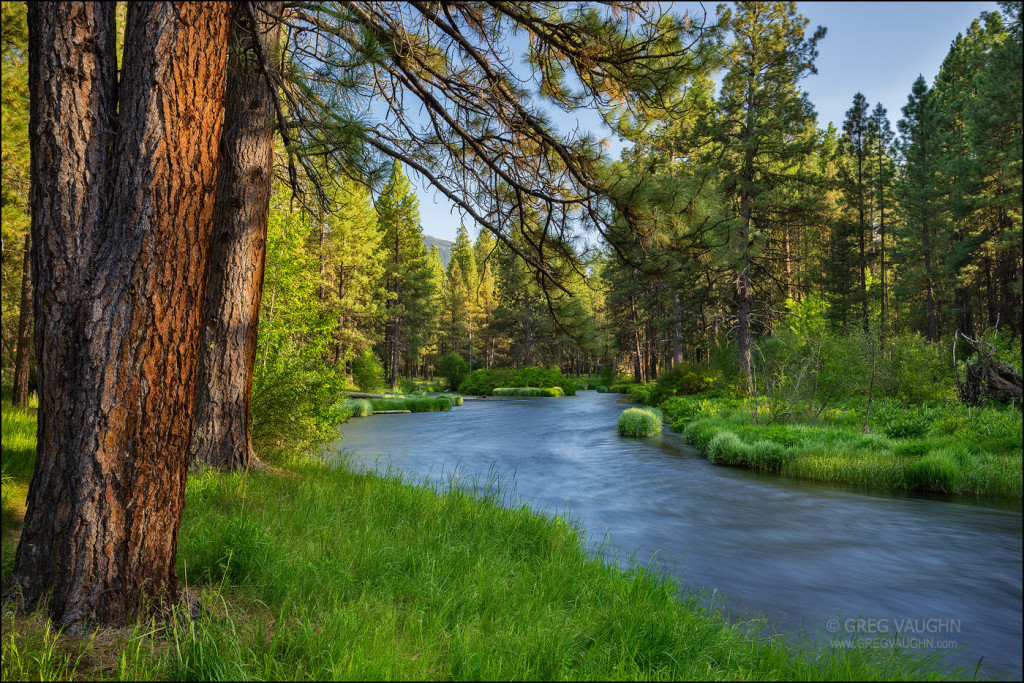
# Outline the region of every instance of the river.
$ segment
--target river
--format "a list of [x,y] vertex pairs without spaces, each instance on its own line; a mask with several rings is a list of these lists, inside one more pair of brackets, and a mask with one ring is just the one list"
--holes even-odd
[[498,474],[504,490],[548,513],[570,514],[586,529],[591,550],[605,542],[625,565],[632,559],[674,574],[683,586],[719,592],[734,616],[762,615],[778,630],[877,639],[886,647],[896,635],[906,647],[948,651],[952,660],[972,667],[983,656],[980,676],[1020,680],[1022,672],[1022,518],[1020,502],[946,500],[824,485],[711,464],[673,432],[645,440],[618,437],[614,422],[625,406],[618,395],[585,391],[574,397],[469,401],[450,412],[384,415],[348,421],[341,446],[350,453],[353,466],[381,471],[390,468],[444,485],[452,481],[483,481]]

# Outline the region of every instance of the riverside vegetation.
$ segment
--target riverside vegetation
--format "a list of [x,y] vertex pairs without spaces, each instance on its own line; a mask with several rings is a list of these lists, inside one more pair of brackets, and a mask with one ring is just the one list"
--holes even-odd
[[[942,680],[966,675],[933,658],[875,649],[831,649],[826,642],[786,644],[757,621],[730,623],[723,610],[700,593],[681,593],[675,581],[639,565],[622,571],[606,552],[590,557],[582,548],[582,531],[573,520],[546,516],[502,497],[493,481],[439,489],[397,476],[361,473],[295,457],[259,472],[226,474],[207,471],[189,476],[178,558],[180,576],[204,609],[200,619],[139,623],[129,628],[59,637],[42,614],[3,613],[3,680],[100,680],[577,679]],[[3,405],[3,577],[10,571],[35,451],[35,412]]]
[[[745,467],[814,480],[899,490],[1012,497],[1022,496],[1022,427],[1020,403],[968,405],[958,399],[956,375],[971,357],[959,359],[956,368],[942,357],[944,349],[911,336],[896,340],[886,353],[875,352],[871,338],[826,333],[823,320],[813,320],[819,304],[810,300],[794,307],[794,322],[784,324],[760,349],[757,366],[763,387],[757,395],[745,396],[733,366],[720,356],[709,364],[676,366],[651,383],[624,383],[611,387],[637,401],[661,407],[668,424],[716,464]],[[991,338],[1005,367],[1021,369],[1020,347]]]

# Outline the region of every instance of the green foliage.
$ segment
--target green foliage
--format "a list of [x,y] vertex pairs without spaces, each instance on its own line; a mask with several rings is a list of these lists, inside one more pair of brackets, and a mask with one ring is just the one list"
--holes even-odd
[[662,433],[662,421],[660,415],[649,409],[629,408],[620,415],[617,421],[617,430],[620,436],[637,437],[650,437]]
[[542,388],[534,387],[503,387],[492,389],[492,396],[543,397],[560,397],[565,395],[559,386]]
[[352,367],[353,380],[360,391],[369,392],[376,390],[382,387],[385,381],[383,365],[375,353],[369,348],[364,348],[353,362]]
[[605,386],[600,384],[595,387],[595,388],[598,393],[607,393],[609,389]]
[[303,452],[313,445],[336,438],[338,426],[347,418],[347,412],[337,407],[342,388],[342,379],[331,370],[300,356],[279,349],[265,355],[262,363],[258,363],[254,374],[251,410],[251,432],[254,450],[261,459],[276,463]]
[[680,395],[692,395],[706,392],[712,389],[725,389],[724,375],[717,368],[691,364],[681,363],[660,374],[649,392],[647,403],[658,405],[670,397]]
[[[959,673],[904,654],[853,651],[805,642],[798,644],[731,623],[726,611],[658,572],[586,551],[584,529],[572,520],[544,515],[520,503],[510,504],[490,481],[442,490],[420,483],[332,466],[311,458],[280,471],[239,473],[205,472],[189,476],[178,547],[178,574],[201,603],[205,617],[140,623],[102,636],[57,638],[43,612],[27,615],[3,610],[3,680],[99,680],[538,679],[702,680],[711,678],[820,680],[877,678],[949,680]],[[34,463],[34,441],[23,456],[12,458],[12,438],[35,433],[35,416],[3,406],[3,466],[17,472],[3,485],[4,503],[23,504]],[[5,573],[16,542],[4,524],[3,550]],[[416,656],[396,657],[395,643],[414,643]],[[489,628],[477,628],[481,615],[489,615]]]
[[443,395],[438,396],[408,397],[398,396],[382,398],[372,398],[368,399],[374,411],[388,411],[407,410],[414,413],[421,412],[430,412],[447,411],[451,409],[454,403],[450,397]]
[[[438,374],[446,379],[449,389],[453,391],[460,390],[466,376],[469,372],[469,368],[467,364],[459,354],[455,353],[449,353],[442,357],[437,368]],[[462,392],[465,393],[473,393],[471,392]]]
[[490,395],[498,387],[508,388],[527,387],[558,387],[564,395],[575,395],[576,389],[576,383],[573,378],[564,376],[557,370],[553,370],[537,367],[528,367],[521,369],[505,368],[476,370],[466,378],[459,387],[460,393],[468,395]]
[[910,463],[904,470],[904,475],[907,488],[914,490],[934,491],[954,493],[959,490],[962,477],[958,460],[959,451],[953,448],[946,448],[931,452]]
[[862,433],[864,406],[838,406],[821,412],[817,420],[768,424],[768,409],[751,399],[740,400],[710,396],[673,397],[661,404],[671,427],[716,464],[746,467],[809,479],[875,486],[880,488],[1020,497],[1022,469],[1022,428],[1018,412],[1007,408],[972,408],[951,401],[933,406],[906,406],[894,399],[877,400],[871,412],[871,426],[885,433]]
[[347,410],[352,417],[367,417],[373,414],[373,407],[369,400],[365,399],[347,399],[343,404],[343,408]]

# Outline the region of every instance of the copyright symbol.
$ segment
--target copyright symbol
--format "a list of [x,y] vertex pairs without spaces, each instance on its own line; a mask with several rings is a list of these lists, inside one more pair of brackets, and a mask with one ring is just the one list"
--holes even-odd
[[840,627],[840,622],[836,619],[831,619],[827,622],[826,627],[827,631],[831,633],[836,633]]

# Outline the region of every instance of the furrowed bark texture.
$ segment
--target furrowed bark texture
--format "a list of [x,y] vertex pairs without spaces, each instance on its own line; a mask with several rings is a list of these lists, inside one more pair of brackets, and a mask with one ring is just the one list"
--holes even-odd
[[30,248],[31,236],[27,234],[25,240],[25,249],[22,276],[22,284],[19,317],[15,367],[13,381],[12,405],[19,406],[27,406],[29,401],[29,382],[31,335],[32,301],[32,286]]
[[251,26],[245,12],[237,12],[233,25],[213,224],[208,283],[203,320],[192,445],[192,465],[225,469],[246,469],[255,458],[251,444],[250,423],[251,392],[256,353],[258,319],[263,283],[273,155],[274,107],[272,95],[251,42],[254,28],[264,45],[263,54],[274,55],[281,24],[271,17],[281,16],[283,2],[252,3],[257,26]]
[[144,609],[178,600],[175,555],[186,481],[199,331],[216,172],[231,4],[211,3],[138,3],[129,7],[121,85],[116,80],[114,3],[30,3],[30,141],[32,153],[32,257],[40,405],[36,465],[29,492],[25,523],[6,593],[32,608],[46,603],[55,623],[80,633],[89,622],[118,626]]

